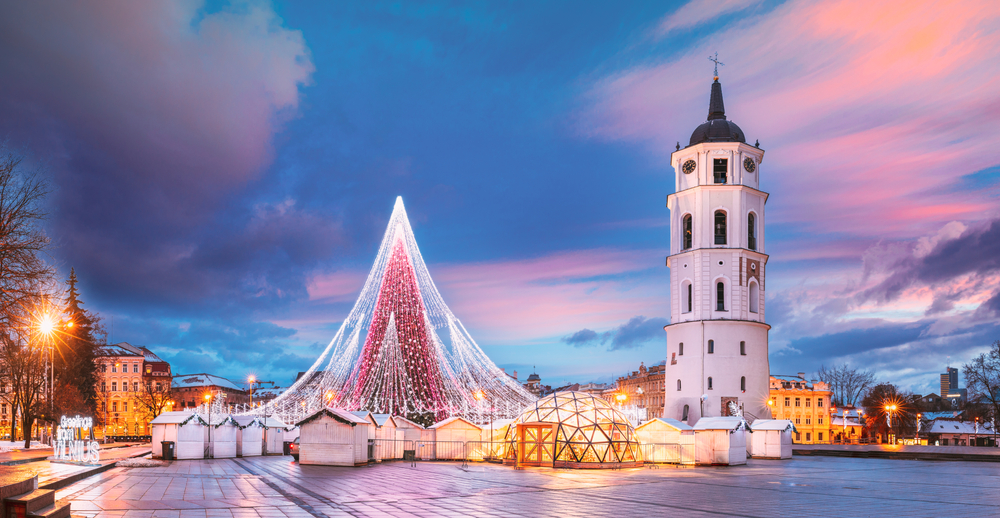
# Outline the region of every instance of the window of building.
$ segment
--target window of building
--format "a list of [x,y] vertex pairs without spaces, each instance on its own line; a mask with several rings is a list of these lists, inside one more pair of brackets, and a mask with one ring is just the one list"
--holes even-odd
[[741,377],[741,381],[740,383],[741,387],[741,391],[746,391],[746,380],[745,376],[743,377]]
[[801,442],[801,434],[798,432],[796,432],[795,435],[795,441]]
[[682,415],[682,421],[686,421],[688,420],[689,412],[689,405],[684,405]]
[[755,224],[755,213],[749,213],[747,219],[748,229],[747,227],[748,247],[751,250],[757,250]]
[[162,390],[162,384],[159,382],[156,383],[156,388],[155,388],[157,392],[161,392]]
[[678,355],[680,356],[684,354],[683,353],[684,345],[683,342],[679,343]]
[[820,425],[824,424],[824,418],[820,416],[819,418],[818,416],[818,424]]
[[692,248],[693,244],[693,220],[692,215],[689,214],[684,216],[683,221],[683,249],[686,250]]
[[806,398],[805,401],[805,407],[809,408],[810,406],[811,408],[811,400],[810,398]]
[[[818,441],[823,441],[823,433],[821,432],[819,432],[817,436]],[[822,424],[821,422],[820,424]]]
[[107,371],[107,364],[102,364],[101,367],[101,371],[102,373],[106,373]]
[[806,417],[805,420],[806,421],[805,423],[806,425],[810,425],[811,423],[811,419],[810,417]]
[[727,165],[728,159],[713,159],[713,173],[714,183],[719,184],[723,184],[727,183]]
[[689,283],[687,285],[687,312],[691,312],[693,308],[693,285]]
[[677,382],[677,391],[681,391],[682,389],[682,384],[680,379],[678,379]]
[[123,402],[123,412],[128,412],[128,404],[127,402]]
[[727,228],[726,214],[724,211],[720,210],[715,212],[714,243],[717,245],[723,245],[727,244],[727,233],[726,226]]
[[128,390],[128,382],[123,382],[122,385],[122,390],[123,392],[127,392]]
[[138,382],[133,382],[133,390],[134,392],[138,392],[139,390],[139,386]]
[[146,369],[146,374],[151,374],[152,368],[152,366],[151,365],[147,365],[145,371]]
[[797,417],[795,419],[795,423],[797,424],[801,424],[801,418]]
[[117,401],[113,401],[112,404],[112,412],[118,412],[118,403]]
[[115,373],[117,372],[117,364],[113,364],[115,365],[112,365],[112,372]]
[[811,433],[807,432],[806,433],[806,441],[811,441]]
[[785,397],[784,400],[784,406],[790,406],[790,397]]
[[758,313],[759,299],[759,289],[757,283],[751,281],[749,284],[748,303],[749,301],[749,311],[752,313]]
[[795,398],[795,407],[800,407],[800,398]]
[[708,377],[707,384],[708,391],[713,389],[713,382],[712,377]]
[[7,405],[5,404],[0,404],[0,413],[5,414],[7,414]]
[[713,354],[714,352],[714,340],[709,340],[708,343],[708,354]]
[[717,282],[717,311],[725,311],[725,286],[724,282]]
[[139,373],[139,364],[137,363],[135,364],[133,364],[133,373]]
[[740,354],[742,355],[746,355],[746,346],[745,341],[741,341],[740,344]]
[[107,392],[107,384],[104,380],[103,382],[102,380],[101,387],[102,392]]
[[825,405],[823,403],[824,399],[822,398],[818,398],[817,401],[817,407],[821,408]]
[[117,382],[112,381],[112,391],[117,391]]
[[101,402],[101,412],[106,412],[106,404],[105,402]]

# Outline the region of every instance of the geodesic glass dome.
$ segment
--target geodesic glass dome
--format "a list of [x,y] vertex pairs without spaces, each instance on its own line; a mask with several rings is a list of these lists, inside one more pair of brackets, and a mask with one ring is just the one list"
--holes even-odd
[[[642,462],[638,441],[633,428],[624,415],[605,400],[583,392],[566,391],[553,394],[540,399],[524,411],[510,426],[505,439],[507,444],[505,460],[519,463],[519,447],[529,452],[537,444],[542,452],[536,465],[546,465],[550,462],[553,467],[617,467],[624,463],[629,464]],[[550,425],[552,433],[536,433],[520,434],[518,424],[530,429],[536,425]],[[541,448],[543,442],[552,445]]]

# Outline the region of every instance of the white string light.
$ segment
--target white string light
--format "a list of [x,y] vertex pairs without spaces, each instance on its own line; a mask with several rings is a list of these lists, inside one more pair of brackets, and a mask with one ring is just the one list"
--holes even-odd
[[[356,303],[327,347],[312,366],[290,388],[266,405],[266,409],[258,408],[249,413],[274,415],[288,422],[295,422],[325,406],[392,414],[432,413],[437,421],[457,414],[479,423],[492,418],[514,418],[536,398],[491,361],[444,302],[430,276],[413,235],[402,200],[398,197],[374,264]],[[474,397],[478,392],[485,405]]]

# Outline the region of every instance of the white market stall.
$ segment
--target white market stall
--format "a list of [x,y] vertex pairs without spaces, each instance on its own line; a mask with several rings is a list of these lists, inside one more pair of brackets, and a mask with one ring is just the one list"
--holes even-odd
[[237,432],[237,450],[236,455],[240,457],[261,456],[263,447],[263,426],[256,416],[233,416],[239,426]]
[[648,421],[635,428],[636,435],[643,453],[643,460],[647,462],[685,464],[694,463],[695,459],[694,451],[695,437],[692,427],[681,421],[669,418],[656,418]]
[[258,419],[263,426],[264,449],[264,455],[283,455],[283,441],[291,441],[298,436],[298,429],[290,426],[273,416]]
[[434,424],[430,428],[435,431],[434,458],[441,460],[460,460],[465,458],[466,452],[466,443],[473,442],[473,449],[481,439],[482,433],[482,428],[473,422],[459,416],[455,416]]
[[210,454],[211,458],[235,458],[237,454],[237,439],[239,426],[232,416],[228,415],[211,415],[211,428],[209,436],[210,446]]
[[383,460],[402,459],[404,448],[403,432],[398,429],[394,417],[389,414],[370,414],[375,423],[375,432],[374,437],[375,441],[374,458],[379,461]]
[[747,443],[749,455],[754,458],[769,459],[787,459],[792,457],[792,434],[795,430],[794,426],[790,420],[757,420],[751,426],[752,433],[750,439]]
[[483,425],[482,429],[481,440],[483,443],[483,451],[488,452],[492,448],[492,453],[491,458],[504,458],[507,442],[505,441],[509,428],[517,420],[513,419],[498,419]]
[[739,465],[746,464],[747,455],[746,446],[746,434],[748,427],[742,417],[734,416],[726,417],[702,417],[693,428],[695,436],[695,459],[697,464],[710,465]]
[[151,421],[152,448],[153,456],[162,457],[162,441],[173,441],[175,445],[175,459],[181,460],[207,458],[208,448],[208,423],[196,413],[180,412],[164,412]]
[[368,421],[342,409],[324,408],[305,418],[296,425],[300,429],[299,462],[303,465],[309,464],[343,466],[354,466],[367,464],[369,457],[368,446],[369,432],[371,427]]

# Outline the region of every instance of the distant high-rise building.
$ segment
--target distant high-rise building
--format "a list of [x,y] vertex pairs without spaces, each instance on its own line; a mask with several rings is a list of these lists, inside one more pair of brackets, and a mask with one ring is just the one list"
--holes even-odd
[[946,373],[940,374],[940,395],[945,398],[953,391],[957,392],[959,388],[958,377],[958,370],[955,368],[948,367]]

